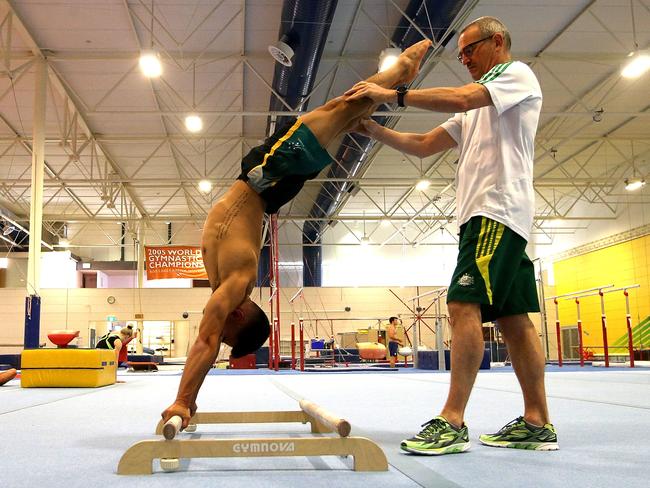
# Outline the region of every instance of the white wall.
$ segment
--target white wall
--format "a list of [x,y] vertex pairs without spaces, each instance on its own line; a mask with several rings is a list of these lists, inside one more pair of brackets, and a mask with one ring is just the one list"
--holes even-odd
[[[76,261],[72,259],[70,251],[58,251],[54,252],[43,252],[41,256],[40,287],[45,288],[65,288],[78,286],[78,277],[76,271]],[[26,288],[28,257],[28,253],[12,253],[8,255],[8,266],[6,270],[5,288]]]
[[105,272],[107,279],[106,284],[106,288],[136,288],[138,284],[137,283],[137,271],[131,271],[125,272],[121,271],[119,272]]
[[[144,313],[144,320],[182,320],[183,311],[190,311],[189,319],[190,341],[194,341],[201,316],[201,312],[210,294],[210,288],[178,289],[73,289],[68,290],[58,289],[42,289],[41,326],[41,342],[52,346],[47,339],[48,331],[67,328],[80,331],[80,344],[88,344],[88,330],[90,322],[105,322],[108,316],[115,316],[118,321],[134,320],[134,313]],[[297,299],[293,306],[288,301],[298,290],[294,288],[282,288],[281,293],[281,339],[290,339],[290,325],[292,321],[297,324],[301,315],[305,321],[306,338],[328,336],[339,332],[377,326],[377,319],[381,319],[383,327],[391,315],[401,316],[405,326],[410,326],[413,314],[386,288],[305,288],[303,301]],[[0,323],[0,344],[23,343],[25,290],[16,289],[0,289],[0,313],[3,319]],[[255,289],[250,297],[269,314],[269,289]],[[394,287],[393,291],[410,305],[408,299],[431,288]],[[424,343],[432,347],[434,343],[433,335],[423,326]],[[22,348],[0,347],[0,354],[18,353]],[[116,297],[115,303],[110,304],[106,301],[109,295]],[[431,300],[422,299],[422,306],[428,305]],[[344,312],[345,307],[351,307],[350,312]]]
[[[411,242],[421,239],[417,226],[412,223],[402,230],[406,237],[399,233],[391,238],[397,228],[392,225],[384,226],[376,221],[366,223],[365,232],[370,239],[370,245],[360,246],[359,240],[364,234],[363,221],[347,221],[328,228],[324,235],[321,249],[323,258],[322,285],[336,287],[363,286],[448,286],[457,258],[457,228],[455,224],[447,224],[448,230],[429,232],[420,245],[414,247]],[[294,244],[301,241],[301,226],[282,224],[279,230],[281,277],[281,282],[290,286],[300,286],[302,282],[302,247]]]
[[328,248],[324,251],[323,270],[323,286],[416,286],[449,286],[457,255],[457,247],[448,245],[432,246],[421,245],[415,248],[408,246],[400,248],[389,248],[369,245],[364,247],[360,246],[352,246]]
[[70,251],[63,251],[59,252],[50,252],[41,254],[40,288],[72,288],[77,286],[77,281],[76,262],[71,256]]
[[8,264],[5,273],[5,287],[10,288],[22,288],[26,287],[27,271],[27,253],[12,253],[8,255]]

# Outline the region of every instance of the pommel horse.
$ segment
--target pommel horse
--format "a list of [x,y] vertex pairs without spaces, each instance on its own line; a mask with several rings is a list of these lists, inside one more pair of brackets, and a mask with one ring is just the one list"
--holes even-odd
[[318,456],[329,455],[354,457],[354,471],[388,471],[388,464],[385,454],[377,444],[367,438],[359,437],[349,437],[351,427],[349,422],[336,416],[314,403],[304,399],[299,399],[300,410],[291,411],[237,412],[198,412],[192,417],[187,431],[194,432],[198,424],[255,423],[279,423],[292,422],[311,423],[311,433],[329,433],[336,432],[339,436],[263,438],[209,439],[175,439],[180,429],[182,421],[177,415],[166,422],[159,421],[155,433],[164,435],[164,439],[140,441],[130,447],[122,456],[118,465],[118,474],[129,475],[152,474],[153,459],[161,459],[161,467],[165,472],[178,470],[180,458],[247,457],[294,456]]

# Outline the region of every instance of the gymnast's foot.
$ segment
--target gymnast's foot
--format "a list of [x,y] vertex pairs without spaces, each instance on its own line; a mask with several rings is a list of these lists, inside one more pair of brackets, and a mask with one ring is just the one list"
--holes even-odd
[[407,48],[399,57],[396,64],[400,70],[401,78],[399,82],[401,84],[408,84],[412,82],[419,72],[420,65],[423,58],[432,44],[431,41],[425,39]]
[[[351,90],[346,91],[344,95],[351,95],[357,91],[359,87],[374,84],[384,88],[390,89],[403,84],[408,84],[412,82],[419,72],[420,64],[423,58],[431,45],[431,41],[427,40],[423,40],[409,47],[401,54],[393,65],[387,69],[376,74],[364,81],[358,82]],[[360,98],[359,95],[353,98]]]
[[17,374],[17,370],[12,368],[6,371],[0,373],[0,386],[15,378]]

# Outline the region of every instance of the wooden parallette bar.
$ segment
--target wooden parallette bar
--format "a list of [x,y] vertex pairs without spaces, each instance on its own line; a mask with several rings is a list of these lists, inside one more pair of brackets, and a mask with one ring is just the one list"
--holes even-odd
[[351,426],[348,421],[337,417],[325,409],[314,403],[304,399],[299,402],[300,407],[305,413],[326,427],[338,433],[342,437],[347,437],[351,431]]
[[182,418],[179,416],[173,416],[163,425],[162,430],[163,436],[168,440],[172,440],[180,430],[182,423]]
[[219,439],[167,440],[148,440],[139,442],[130,447],[120,459],[117,472],[122,475],[133,475],[152,474],[153,459],[207,458],[219,457],[321,456],[325,455],[342,456],[354,456],[354,471],[388,471],[388,466],[386,457],[381,448],[369,439],[358,437],[344,438],[340,437],[327,437],[289,438],[265,438]]
[[[158,440],[148,440],[139,442],[131,446],[121,458],[118,467],[118,474],[128,475],[151,474],[153,459],[160,459],[163,470],[172,471],[177,469],[181,458],[239,457],[300,456],[352,456],[354,460],[354,471],[388,471],[388,465],[386,456],[380,447],[369,439],[360,437],[348,437],[351,430],[349,422],[336,416],[312,402],[302,399],[298,401],[302,410],[292,411],[241,412],[197,412],[190,421],[190,427],[196,427],[196,424],[253,423],[285,423],[290,422],[311,423],[311,433],[329,433],[336,432],[338,436],[329,436],[301,438],[293,437],[267,438]],[[163,434],[166,439],[172,439],[178,433],[181,423],[180,417],[173,417],[167,423],[159,422],[156,428],[156,434]]]
[[[323,423],[303,410],[295,411],[273,411],[251,412],[198,412],[191,418],[189,427],[195,427],[192,429],[186,429],[186,431],[194,431],[196,426],[202,424],[229,424],[244,423],[248,424],[257,423],[311,423],[311,433],[326,433],[333,432],[335,429],[328,426]],[[155,430],[155,435],[164,435],[164,422],[159,421]]]

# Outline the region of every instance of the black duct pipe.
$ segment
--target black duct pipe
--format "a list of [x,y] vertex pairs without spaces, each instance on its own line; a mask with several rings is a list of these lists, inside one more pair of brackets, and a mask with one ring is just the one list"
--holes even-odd
[[[311,245],[321,243],[322,236],[328,222],[327,218],[333,215],[348,193],[355,189],[352,182],[325,182],[322,187],[308,216],[320,219],[315,221],[306,221],[303,227],[303,244],[311,244],[303,247],[303,286],[321,286],[321,278],[322,256],[321,247]],[[430,40],[445,45],[453,36],[450,32],[445,39],[439,39],[449,28],[466,1],[464,0],[412,0],[404,12]],[[365,169],[365,162],[362,158],[370,149],[375,141],[363,136],[355,135],[356,144],[349,135],[345,137],[336,155],[336,160],[340,162],[331,166],[326,178],[343,178],[354,177]],[[403,16],[391,39],[399,47],[403,49],[423,39],[422,34]],[[382,125],[386,124],[388,117],[374,117],[375,121]]]
[[[337,0],[286,0],[283,7],[278,39],[286,39],[293,50],[292,66],[288,67],[276,62],[272,87],[293,110],[307,110],[308,102],[307,97],[313,88],[315,77],[337,5]],[[268,278],[270,262],[270,253],[266,244],[262,249],[258,266],[257,286],[268,286],[269,282]],[[266,133],[271,134],[275,128],[285,123],[290,118],[285,116],[269,119]],[[273,93],[270,103],[269,111],[287,111],[287,107]]]
[[256,285],[258,287],[270,287],[270,280],[271,258],[270,245],[267,242],[261,249],[259,258],[258,263],[258,271]]
[[[293,65],[288,67],[276,62],[273,84],[274,90],[296,111],[307,109],[308,102],[306,98],[313,88],[315,77],[337,5],[337,0],[322,1],[304,0],[287,0],[283,7],[279,35],[279,39],[285,38],[294,51]],[[269,111],[284,111],[288,108],[274,95],[272,94]],[[275,123],[279,127],[287,121],[289,117],[278,117]],[[269,119],[269,131],[273,121]]]

